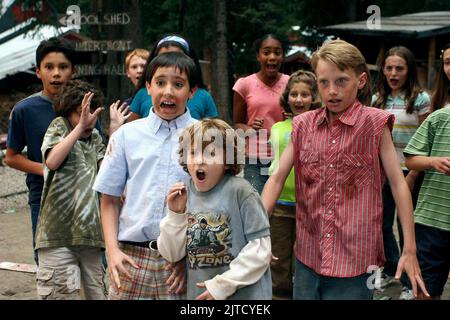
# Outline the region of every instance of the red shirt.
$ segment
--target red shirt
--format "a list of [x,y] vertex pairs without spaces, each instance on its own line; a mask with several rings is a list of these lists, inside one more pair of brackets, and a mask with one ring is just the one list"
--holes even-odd
[[394,116],[386,111],[364,106],[358,100],[329,126],[325,108],[302,114],[294,118],[292,137],[294,148],[294,165],[296,177],[296,195],[299,200],[296,207],[297,231],[295,251],[297,258],[320,275],[334,277],[353,277],[366,273],[371,265],[381,266],[385,262],[382,235],[382,187],[384,180],[384,172],[379,157],[379,150],[383,129],[386,123],[392,131]]

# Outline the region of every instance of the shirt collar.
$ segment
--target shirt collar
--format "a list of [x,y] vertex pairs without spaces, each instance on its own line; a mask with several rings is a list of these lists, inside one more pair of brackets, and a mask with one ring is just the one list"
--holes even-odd
[[186,106],[186,111],[181,115],[174,119],[170,121],[165,120],[161,118],[154,112],[153,107],[152,107],[147,118],[147,120],[151,128],[153,133],[156,134],[161,127],[167,127],[175,129],[175,130],[179,128],[185,128],[192,117],[191,116],[188,108]]
[[398,99],[404,100],[405,96],[405,94],[403,91],[401,92],[395,97],[394,97],[389,93],[386,99],[386,102],[390,102],[395,101]]
[[[361,107],[363,107],[361,103],[357,100],[356,99],[352,106],[349,107],[345,112],[341,114],[338,120],[344,124],[351,126],[355,125],[357,119],[358,119]],[[323,107],[320,113],[316,122],[316,125],[319,126],[324,122],[328,122],[327,115],[327,108]]]

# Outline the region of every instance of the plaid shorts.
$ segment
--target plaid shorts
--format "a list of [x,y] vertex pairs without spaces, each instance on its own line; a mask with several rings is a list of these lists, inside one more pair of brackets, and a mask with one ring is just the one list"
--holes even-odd
[[186,299],[186,295],[169,294],[168,290],[170,286],[166,284],[167,279],[171,276],[171,270],[164,270],[168,262],[161,256],[157,250],[120,243],[119,242],[120,249],[134,260],[140,267],[140,269],[136,269],[127,263],[125,266],[133,279],[126,278],[123,274],[119,274],[121,287],[117,292],[110,284],[108,299],[111,300],[179,300]]

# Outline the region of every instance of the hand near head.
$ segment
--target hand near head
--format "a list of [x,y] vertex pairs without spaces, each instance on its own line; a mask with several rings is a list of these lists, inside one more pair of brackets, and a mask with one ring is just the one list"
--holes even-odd
[[407,274],[411,284],[413,292],[415,298],[430,298],[430,296],[426,289],[425,284],[421,276],[421,272],[417,258],[415,254],[403,252],[398,263],[397,271],[395,275],[395,279],[399,280],[404,270]]
[[121,100],[117,100],[117,101],[110,105],[110,122],[109,133],[110,135],[115,131],[122,125],[127,121],[131,114],[131,112],[128,112],[130,107],[128,106],[126,102],[122,103],[119,107],[120,101]]
[[167,196],[167,202],[169,210],[170,210],[177,213],[184,213],[186,208],[187,198],[187,193],[185,184],[181,182],[177,182],[171,187]]
[[[215,300],[214,298],[207,289],[203,292],[203,293],[196,297],[196,300]],[[196,283],[197,287],[202,288],[206,288],[206,286],[204,282],[200,283]]]
[[89,92],[84,95],[81,105],[81,113],[79,122],[77,126],[78,127],[80,128],[81,132],[84,132],[86,129],[90,129],[94,127],[96,123],[99,113],[104,109],[101,107],[97,108],[92,114],[90,111],[90,107],[92,99],[94,95],[94,93],[93,92]]

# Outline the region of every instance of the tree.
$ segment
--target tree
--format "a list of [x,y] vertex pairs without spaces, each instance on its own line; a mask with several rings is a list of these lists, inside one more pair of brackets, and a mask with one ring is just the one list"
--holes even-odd
[[226,0],[215,0],[215,14],[214,14],[216,25],[216,59],[214,65],[215,66],[213,76],[215,86],[214,91],[219,112],[224,120],[228,122],[231,121],[229,104],[230,105],[229,83],[228,64],[227,26]]

